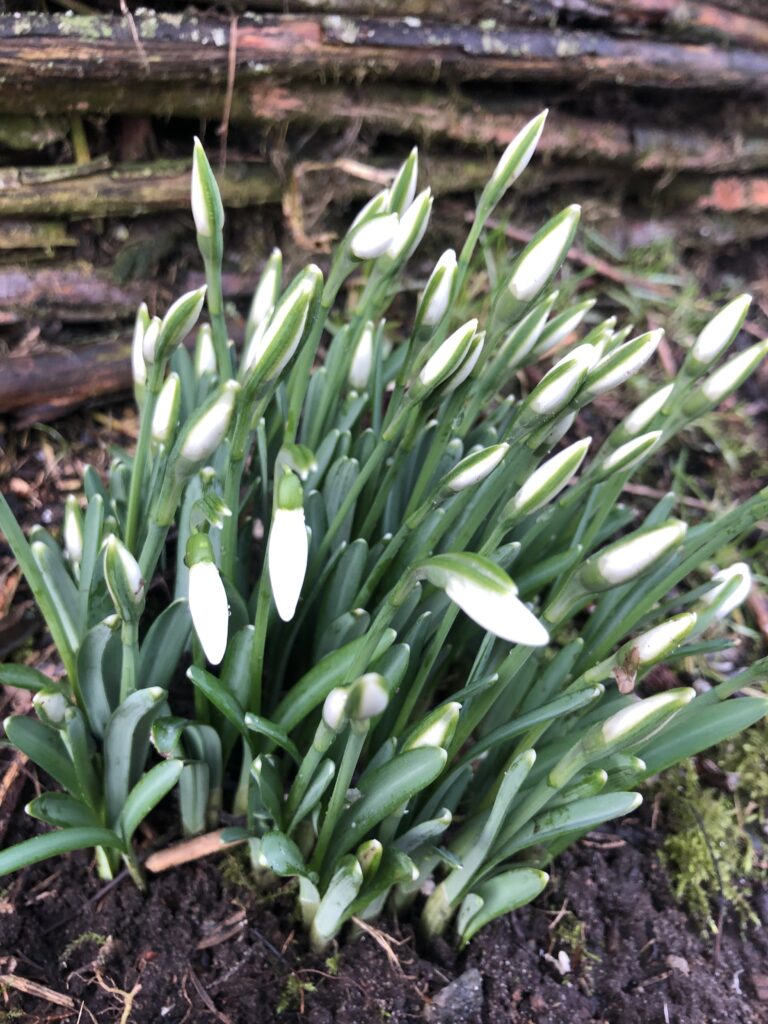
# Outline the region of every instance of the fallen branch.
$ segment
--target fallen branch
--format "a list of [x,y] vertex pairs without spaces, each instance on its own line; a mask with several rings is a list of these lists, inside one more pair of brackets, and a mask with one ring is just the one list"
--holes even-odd
[[222,840],[223,830],[218,830],[213,832],[191,838],[151,854],[144,863],[145,868],[151,873],[160,873],[175,867],[215,854],[242,844],[246,840],[236,840],[228,843]]

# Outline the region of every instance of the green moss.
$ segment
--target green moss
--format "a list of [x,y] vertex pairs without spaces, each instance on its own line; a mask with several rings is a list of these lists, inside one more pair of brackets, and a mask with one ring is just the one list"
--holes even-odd
[[764,825],[768,819],[768,738],[768,722],[763,721],[750,729],[741,736],[725,745],[718,762],[725,771],[737,773],[736,793],[743,807],[747,824],[755,819]]
[[303,980],[296,974],[291,974],[287,979],[280,996],[275,1012],[279,1015],[301,1006],[304,994],[315,991],[315,987],[311,982]]
[[713,932],[717,930],[714,908],[722,901],[734,910],[742,925],[751,922],[758,923],[750,904],[751,886],[750,876],[754,867],[753,846],[740,821],[732,798],[718,791],[702,787],[692,763],[688,763],[667,774],[659,787],[668,826],[675,829],[666,838],[660,852],[661,859],[670,876],[675,894],[695,920]]
[[97,960],[101,957],[103,948],[110,942],[110,937],[93,931],[87,931],[78,936],[69,943],[64,949],[60,955],[59,962],[62,967],[66,967],[73,953],[85,945],[92,944],[96,946],[98,951]]

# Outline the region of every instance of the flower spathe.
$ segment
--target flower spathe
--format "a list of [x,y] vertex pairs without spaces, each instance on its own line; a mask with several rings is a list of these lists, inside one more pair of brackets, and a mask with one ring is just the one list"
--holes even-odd
[[213,561],[197,561],[189,568],[188,587],[188,595],[191,618],[197,635],[207,659],[213,665],[220,665],[226,651],[228,634],[229,610],[227,595],[217,567]]
[[351,251],[357,259],[364,260],[374,259],[385,254],[389,248],[396,234],[399,223],[399,217],[395,212],[374,217],[364,223],[354,232],[350,244]]
[[275,511],[270,532],[268,546],[268,568],[273,597],[278,614],[284,622],[291,621],[295,613],[307,569],[309,547],[303,508],[278,508]]
[[739,577],[740,581],[731,595],[724,600],[716,610],[715,615],[716,619],[723,619],[744,602],[748,596],[752,586],[752,575],[749,565],[745,562],[736,562],[730,566],[718,571],[713,575],[712,580],[716,585],[702,596],[703,602],[708,605],[715,604],[724,590],[731,580]]

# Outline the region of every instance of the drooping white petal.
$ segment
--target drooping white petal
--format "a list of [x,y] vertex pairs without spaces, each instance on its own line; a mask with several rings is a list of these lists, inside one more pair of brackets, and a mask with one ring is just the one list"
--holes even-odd
[[395,213],[375,217],[361,226],[355,233],[350,243],[350,247],[354,255],[361,260],[371,260],[383,255],[392,243],[399,225],[399,216]]
[[308,559],[308,541],[303,508],[285,509],[278,508],[275,512],[269,536],[268,551],[268,570],[274,601],[280,618],[284,621],[290,621],[294,616],[305,577]]
[[207,659],[212,665],[218,665],[223,659],[227,645],[229,610],[226,592],[216,565],[212,562],[203,561],[193,564],[189,570],[188,581],[189,606],[193,624]]
[[348,377],[349,385],[357,391],[363,391],[368,385],[373,365],[373,347],[374,331],[373,324],[369,321],[365,326],[362,332],[353,356]]
[[546,646],[549,641],[548,632],[525,605],[512,592],[502,593],[476,583],[468,578],[452,575],[446,582],[444,589],[447,595],[478,625],[502,639],[528,646]]

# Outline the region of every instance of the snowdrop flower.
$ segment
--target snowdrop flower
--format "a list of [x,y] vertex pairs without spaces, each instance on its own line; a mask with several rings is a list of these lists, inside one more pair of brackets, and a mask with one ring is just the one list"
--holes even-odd
[[506,290],[512,298],[520,302],[528,302],[539,294],[564,260],[572,241],[579,221],[581,209],[577,204],[568,207],[549,222],[531,241],[521,255],[506,286]]
[[353,254],[358,260],[372,260],[385,254],[394,240],[399,224],[399,218],[396,212],[375,217],[363,223],[353,234],[350,243],[350,247]]
[[83,558],[84,532],[83,516],[75,496],[70,494],[66,497],[63,525],[63,535],[64,545],[68,558],[74,564],[78,564]]
[[186,561],[189,568],[188,581],[188,597],[190,613],[194,628],[208,662],[214,665],[220,664],[226,652],[228,633],[229,611],[227,595],[216,564],[210,539],[206,534],[196,533],[190,536],[187,546]]
[[279,482],[277,506],[274,513],[270,530],[267,555],[269,577],[276,609],[281,619],[286,622],[291,621],[295,613],[306,573],[308,558],[308,540],[303,505],[303,491],[298,478],[288,470]]
[[178,471],[188,475],[196,468],[207,462],[222,442],[228,431],[235,406],[237,395],[240,389],[236,381],[228,381],[221,385],[205,405],[187,424],[179,442],[179,462]]
[[684,411],[693,416],[710,406],[719,404],[742,384],[756,368],[768,352],[768,339],[749,347],[731,359],[705,379],[701,385],[684,403]]
[[138,622],[145,603],[145,586],[139,564],[126,547],[114,534],[110,534],[104,544],[104,570],[105,580],[117,613],[124,622]]
[[590,373],[585,385],[584,392],[586,396],[593,398],[625,382],[636,373],[652,356],[660,343],[664,333],[662,328],[643,334],[622,345],[602,358]]
[[447,382],[444,389],[446,394],[453,392],[468,379],[478,362],[483,351],[485,339],[485,331],[479,331],[471,339],[468,352],[454,373]]
[[204,239],[211,239],[220,234],[224,223],[224,210],[218,186],[200,140],[196,137],[194,143],[191,183],[191,204],[193,217],[198,237]]
[[426,231],[433,203],[431,189],[426,188],[417,196],[400,217],[398,227],[394,237],[387,251],[388,256],[394,261],[405,262],[413,253],[419,244]]
[[303,336],[311,303],[322,284],[322,271],[312,263],[299,277],[290,288],[286,291],[263,332],[256,332],[243,360],[243,373],[246,384],[252,380],[268,381],[276,379],[295,353]]
[[[183,295],[171,305],[162,320],[153,353],[153,361],[159,362],[169,357],[171,353],[189,333],[198,321],[206,297],[206,285]],[[146,359],[146,338],[144,352]]]
[[369,672],[361,676],[351,684],[345,710],[351,721],[360,723],[366,722],[382,713],[388,705],[389,697],[386,681],[382,675],[376,672]]
[[661,437],[663,432],[659,430],[646,433],[633,439],[620,446],[606,457],[599,469],[599,475],[604,476],[620,470],[626,470],[637,464],[656,444]]
[[570,307],[557,316],[544,328],[534,350],[538,356],[542,356],[558,345],[572,334],[582,322],[584,318],[595,304],[596,300],[589,299]]
[[581,571],[581,579],[587,588],[598,591],[623,584],[637,577],[680,543],[687,532],[687,526],[682,520],[670,519],[659,526],[641,530],[608,546],[587,560]]
[[215,374],[218,370],[215,350],[212,338],[212,331],[209,324],[202,324],[197,333],[194,358],[194,370],[196,379],[200,380],[203,376]]
[[545,375],[526,400],[526,409],[540,417],[551,416],[563,410],[579,391],[591,367],[597,359],[597,353],[592,345],[585,344],[579,346],[556,363]]
[[491,210],[497,205],[507,190],[520,176],[529,164],[543,131],[548,112],[546,109],[526,124],[507,146],[482,194],[479,207]]
[[477,319],[472,319],[460,327],[441,343],[419,372],[416,385],[412,390],[415,397],[421,397],[444,382],[458,369],[468,353],[478,325]]
[[527,515],[539,509],[553,499],[568,483],[578,470],[585,457],[591,443],[591,436],[574,443],[545,462],[535,470],[521,486],[511,502],[510,512],[520,515]]
[[462,706],[459,702],[452,701],[440,706],[427,716],[420,728],[406,739],[402,749],[408,750],[429,746],[446,748],[451,742],[457,726]]
[[464,552],[434,556],[415,568],[415,578],[422,578],[439,587],[474,621],[484,629],[505,640],[530,646],[544,646],[550,641],[547,631],[517,596],[517,588],[511,579],[498,566],[481,556]]
[[702,600],[707,606],[715,604],[726,587],[734,578],[738,578],[740,581],[731,595],[722,602],[716,610],[715,619],[723,619],[744,602],[748,596],[752,585],[752,576],[750,568],[746,562],[738,562],[715,573],[712,578],[716,585],[702,596]]
[[66,711],[72,706],[63,692],[51,689],[42,689],[34,694],[32,701],[36,714],[41,721],[56,728],[62,727],[65,722]]
[[142,302],[138,309],[134,325],[131,354],[132,376],[137,400],[141,399],[147,376],[146,365],[143,350],[144,336],[150,322],[147,304]]
[[167,445],[177,423],[181,399],[181,388],[179,375],[172,372],[165,381],[158,397],[152,419],[151,430],[152,440],[159,445]]
[[448,249],[441,256],[437,262],[428,280],[420,301],[416,316],[416,325],[436,326],[445,314],[448,308],[457,272],[457,264],[456,255],[454,249]]
[[353,356],[348,377],[349,385],[358,392],[363,392],[368,385],[373,364],[374,325],[370,320],[364,326]]
[[418,173],[418,147],[413,147],[408,157],[401,166],[389,189],[388,206],[389,212],[401,216],[412,205],[416,192]]
[[697,622],[697,615],[693,612],[687,612],[675,616],[641,634],[629,643],[626,647],[628,651],[634,650],[638,665],[643,666],[651,665],[669,656],[693,630]]
[[469,454],[456,465],[446,476],[442,486],[452,493],[456,493],[482,482],[501,462],[509,449],[509,443],[499,443]]
[[142,358],[146,375],[146,366],[151,366],[156,360],[157,341],[159,336],[162,320],[158,317],[153,317],[148,324],[143,334],[142,341]]
[[336,687],[328,693],[323,706],[322,718],[325,725],[334,732],[339,732],[347,720],[346,708],[349,695],[349,689],[344,687]]
[[624,435],[634,436],[644,430],[662,410],[674,390],[674,384],[670,384],[653,393],[625,417],[620,427],[621,431]]
[[752,299],[751,295],[745,293],[730,302],[713,317],[704,327],[698,336],[690,352],[690,362],[695,372],[709,365],[717,359],[731,343],[740,329],[746,317]]

